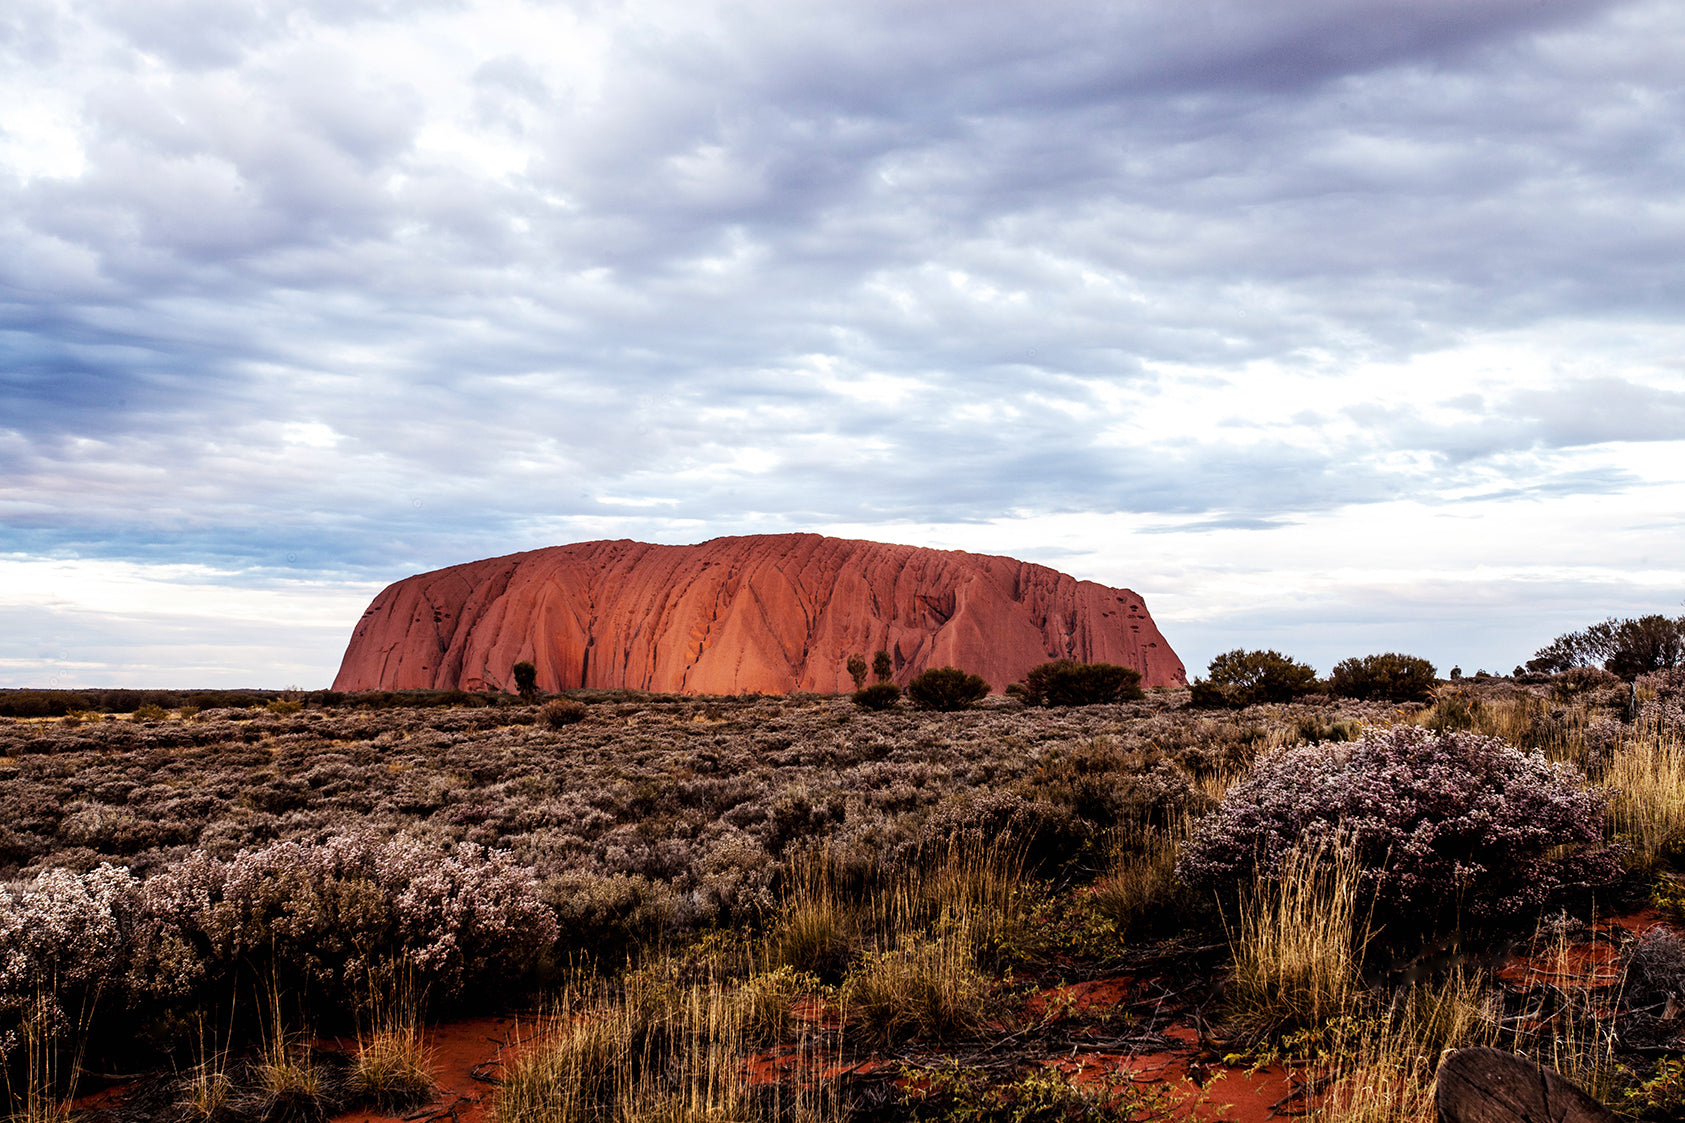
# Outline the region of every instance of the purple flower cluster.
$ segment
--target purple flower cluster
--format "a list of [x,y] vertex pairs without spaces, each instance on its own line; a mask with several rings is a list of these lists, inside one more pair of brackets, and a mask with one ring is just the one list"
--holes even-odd
[[1411,725],[1370,731],[1354,742],[1294,746],[1259,757],[1250,776],[1230,789],[1220,806],[1200,821],[1178,859],[1178,876],[1198,888],[1220,888],[1260,874],[1268,877],[1296,844],[1341,840],[1355,846],[1381,917],[1433,916],[1458,905],[1475,916],[1505,916],[1530,910],[1566,888],[1610,882],[1620,873],[1619,853],[1603,840],[1606,792],[1589,786],[1578,770],[1522,751],[1498,739],[1467,732],[1434,732]]

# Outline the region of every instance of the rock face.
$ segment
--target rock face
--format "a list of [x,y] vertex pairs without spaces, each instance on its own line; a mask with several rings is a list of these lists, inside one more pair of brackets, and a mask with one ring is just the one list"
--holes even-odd
[[1184,668],[1149,616],[1140,596],[1008,558],[797,534],[721,538],[691,546],[652,545],[623,540],[576,543],[455,566],[401,580],[378,594],[355,628],[333,689],[513,689],[512,665],[530,660],[542,691],[590,687],[710,694],[850,691],[847,657],[888,650],[901,685],[928,667],[951,665],[982,675],[997,692],[1039,663],[1063,657],[1133,666],[1148,686],[1186,684]]

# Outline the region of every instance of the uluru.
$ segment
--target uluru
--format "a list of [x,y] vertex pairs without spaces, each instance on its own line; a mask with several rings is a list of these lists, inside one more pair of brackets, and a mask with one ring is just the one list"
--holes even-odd
[[539,689],[618,688],[693,694],[836,692],[854,689],[845,665],[850,655],[890,652],[896,682],[904,684],[927,667],[954,666],[982,675],[997,692],[1040,663],[1059,658],[1122,664],[1140,670],[1144,686],[1186,685],[1185,669],[1135,592],[1074,578],[1051,568],[1004,557],[800,534],[724,537],[693,545],[657,545],[624,540],[574,543],[457,565],[400,580],[378,594],[355,627],[333,689],[511,689],[516,662],[534,663]]

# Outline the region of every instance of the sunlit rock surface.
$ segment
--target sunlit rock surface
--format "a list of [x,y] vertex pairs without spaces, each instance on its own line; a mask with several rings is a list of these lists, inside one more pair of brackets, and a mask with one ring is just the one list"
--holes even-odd
[[333,687],[338,690],[442,688],[512,689],[512,665],[530,660],[542,690],[594,687],[708,694],[852,691],[846,659],[887,649],[894,659],[894,681],[904,684],[927,667],[953,665],[984,676],[996,691],[1053,657],[1118,663],[1140,669],[1145,686],[1185,684],[1184,666],[1153,623],[1140,596],[1010,558],[796,534],[722,538],[690,546],[654,545],[623,540],[576,543],[464,564],[406,578],[379,593],[356,626]]

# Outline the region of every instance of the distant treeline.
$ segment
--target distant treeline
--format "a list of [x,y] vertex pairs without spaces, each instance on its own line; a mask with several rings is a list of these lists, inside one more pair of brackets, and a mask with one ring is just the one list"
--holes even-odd
[[377,691],[360,692],[275,690],[192,690],[104,689],[52,690],[0,688],[0,717],[62,717],[74,712],[128,714],[150,705],[167,710],[193,709],[202,710],[264,706],[276,701],[296,701],[310,708],[333,709],[341,708],[378,709],[393,708],[514,705],[522,703],[516,696],[455,690]]
[[[0,717],[27,718],[56,718],[74,713],[131,714],[149,706],[169,711],[255,708],[283,702],[304,708],[369,710],[462,707],[476,708],[529,705],[552,695],[537,692],[530,698],[492,691],[474,692],[459,689],[345,692],[329,690],[168,690],[132,688],[47,690],[24,688],[0,688]],[[566,691],[565,696],[587,704],[636,702],[649,705],[742,702],[764,697],[751,693],[736,696],[665,694],[632,689],[585,688]],[[806,692],[796,692],[784,697],[793,702],[815,702],[825,696]]]

